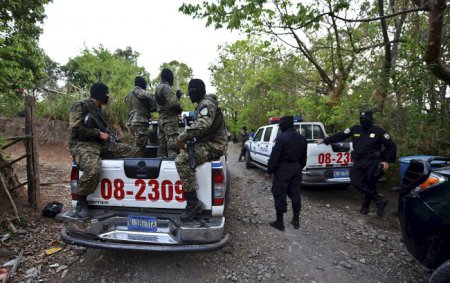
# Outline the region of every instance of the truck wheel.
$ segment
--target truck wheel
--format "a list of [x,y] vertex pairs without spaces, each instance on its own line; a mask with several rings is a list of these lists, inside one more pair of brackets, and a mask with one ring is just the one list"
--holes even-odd
[[245,159],[245,165],[246,169],[254,168],[255,166],[251,163],[252,161],[250,154],[248,149],[246,150]]
[[447,261],[440,265],[432,274],[429,280],[429,283],[441,283],[450,282],[450,260],[447,260]]

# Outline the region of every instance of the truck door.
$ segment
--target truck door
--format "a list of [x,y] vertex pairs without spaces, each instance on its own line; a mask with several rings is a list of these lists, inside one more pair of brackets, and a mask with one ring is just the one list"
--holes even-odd
[[268,161],[272,150],[273,144],[273,142],[271,142],[271,137],[273,129],[273,125],[265,128],[265,132],[264,132],[262,140],[260,144],[260,162],[266,165],[268,164]]
[[256,161],[261,162],[260,153],[261,153],[260,146],[261,148],[261,143],[264,131],[264,128],[260,128],[256,133],[251,144],[251,148],[250,150],[251,154],[251,158]]

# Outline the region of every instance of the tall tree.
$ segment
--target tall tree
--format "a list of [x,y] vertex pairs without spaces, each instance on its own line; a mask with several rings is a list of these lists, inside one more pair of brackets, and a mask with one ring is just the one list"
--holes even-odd
[[9,1],[2,1],[0,7],[0,101],[4,102],[9,99],[19,99],[24,89],[29,89],[34,87],[37,81],[44,77],[44,67],[43,52],[38,46],[38,39],[42,31],[41,25],[45,17],[44,5],[50,2],[50,0],[38,0],[34,1],[14,0]]

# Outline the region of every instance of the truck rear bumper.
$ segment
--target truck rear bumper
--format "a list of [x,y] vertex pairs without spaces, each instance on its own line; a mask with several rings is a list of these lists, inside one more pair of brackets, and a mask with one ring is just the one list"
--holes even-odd
[[229,240],[230,236],[229,234],[225,234],[225,236],[219,241],[214,243],[206,244],[196,244],[174,245],[167,246],[165,245],[158,245],[138,244],[123,242],[113,242],[79,238],[69,235],[64,227],[61,233],[61,237],[64,242],[73,245],[82,246],[90,248],[113,250],[145,251],[164,252],[195,252],[216,250],[221,248],[226,245]]
[[[229,235],[224,235],[224,231],[225,217],[207,217],[203,216],[191,222],[180,222],[178,214],[162,213],[148,213],[121,211],[112,211],[96,210],[90,220],[80,220],[74,216],[72,211],[66,212],[63,216],[64,227],[61,233],[62,240],[69,244],[102,249],[131,250],[154,251],[206,251],[220,248],[226,244],[229,239]],[[157,228],[147,231],[129,229],[128,216],[132,215],[134,217],[138,216],[145,217],[150,215],[157,219]]]
[[343,177],[337,178],[333,177],[333,170],[327,169],[329,170],[321,170],[303,171],[302,178],[302,183],[303,185],[314,186],[324,186],[337,185],[350,184],[350,177]]

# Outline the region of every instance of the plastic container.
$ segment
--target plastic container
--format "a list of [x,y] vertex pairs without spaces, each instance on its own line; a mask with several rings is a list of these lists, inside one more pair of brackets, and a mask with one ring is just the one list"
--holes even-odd
[[[399,158],[400,166],[400,180],[402,179],[407,168],[411,160],[415,159],[422,160],[427,160],[430,158],[434,157],[435,156],[423,155],[420,155],[416,156],[409,156],[401,157]],[[439,168],[442,164],[446,164],[445,163],[444,161],[440,161],[436,160],[431,162],[431,168]]]

